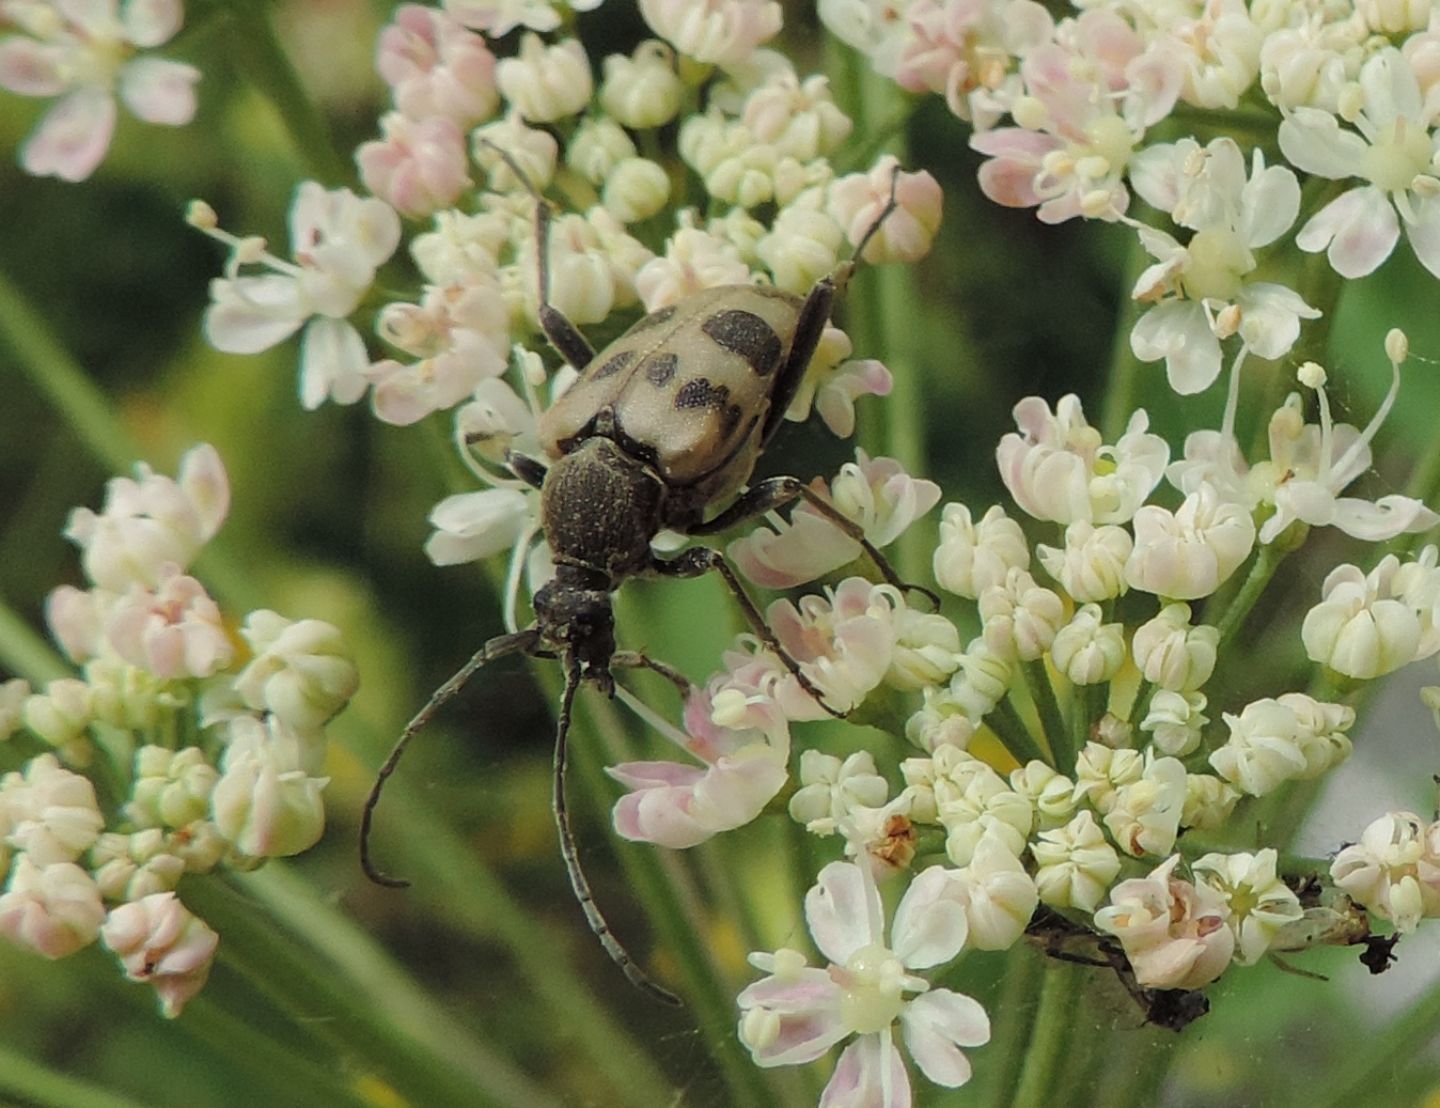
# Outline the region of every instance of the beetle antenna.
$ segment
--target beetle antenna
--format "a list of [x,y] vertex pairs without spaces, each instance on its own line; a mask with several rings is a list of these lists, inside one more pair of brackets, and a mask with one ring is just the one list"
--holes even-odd
[[566,679],[560,707],[554,754],[552,807],[559,837],[560,849],[572,889],[590,928],[610,958],[631,983],[655,999],[672,1006],[680,1006],[682,1002],[677,996],[653,981],[631,957],[614,935],[599,909],[579,861],[577,848],[570,825],[565,790],[568,733],[571,725],[574,698],[581,682],[580,667],[572,652],[565,654]]
[[866,231],[852,253],[849,262],[852,268],[860,262],[864,251],[889,217],[898,207],[897,189],[901,168],[898,162],[893,168],[888,201]]
[[459,670],[436,690],[407,725],[379,770],[362,811],[359,832],[359,850],[362,869],[369,880],[379,885],[394,888],[408,887],[409,881],[388,876],[376,868],[370,854],[369,841],[374,813],[385,783],[395,770],[408,744],[430,721],[439,709],[456,695],[480,668],[501,657],[515,653],[534,654],[540,642],[540,632],[535,627],[491,639]]

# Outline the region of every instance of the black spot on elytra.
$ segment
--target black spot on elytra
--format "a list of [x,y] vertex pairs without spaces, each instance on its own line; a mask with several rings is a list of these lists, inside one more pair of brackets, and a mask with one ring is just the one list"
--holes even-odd
[[780,359],[781,341],[771,326],[762,318],[754,313],[739,309],[727,309],[714,313],[703,322],[701,330],[720,346],[744,359],[755,373],[763,377],[772,372]]
[[644,362],[643,371],[647,380],[657,388],[666,385],[674,376],[678,360],[677,355],[671,351],[653,355]]
[[676,393],[674,405],[677,410],[686,410],[712,408],[723,409],[729,401],[729,387],[724,385],[714,386],[707,378],[696,378],[686,382]]
[[647,330],[660,325],[668,321],[675,315],[676,305],[670,305],[659,309],[643,317],[630,327],[627,333],[631,334]]
[[637,352],[631,348],[617,352],[591,373],[591,379],[596,380],[609,377],[625,369],[634,361]]

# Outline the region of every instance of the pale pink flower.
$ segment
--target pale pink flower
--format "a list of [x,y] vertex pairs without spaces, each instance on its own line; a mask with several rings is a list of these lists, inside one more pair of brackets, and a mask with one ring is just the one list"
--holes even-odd
[[100,515],[82,507],[72,511],[64,534],[82,550],[81,563],[92,582],[114,592],[124,592],[133,582],[155,587],[160,581],[162,568],[169,564],[184,570],[217,531],[229,509],[229,486],[223,463],[213,447],[205,443],[188,451],[181,460],[178,479],[158,475],[145,463],[137,463],[135,479],[116,477],[107,482],[105,503]]
[[1187,775],[1183,764],[1174,757],[1147,757],[1140,778],[1117,788],[1107,807],[1104,822],[1116,844],[1127,853],[1137,857],[1143,854],[1166,855],[1173,849],[1179,829],[1187,788]]
[[1440,916],[1440,862],[1432,848],[1433,833],[1425,820],[1409,811],[1393,811],[1375,820],[1363,831],[1359,842],[1345,847],[1336,856],[1329,871],[1337,886],[1371,911],[1388,920],[1402,933],[1414,930],[1423,916]]
[[992,653],[1007,660],[1036,661],[1048,649],[1066,619],[1065,605],[1056,593],[1038,584],[1027,570],[1011,567],[1002,583],[991,585],[980,593],[977,607],[983,626],[984,641]]
[[[367,357],[360,334],[347,320],[371,286],[377,267],[392,255],[400,240],[401,228],[396,211],[380,199],[358,197],[348,189],[326,190],[314,181],[301,183],[290,212],[290,236],[296,261],[291,264],[263,251],[263,242],[235,239],[211,228],[210,233],[236,248],[224,278],[210,282],[211,304],[204,316],[205,335],[218,350],[240,354],[258,353],[284,340],[303,327],[300,390],[302,406],[314,410],[328,397],[339,403],[354,403],[365,393]],[[261,276],[238,276],[240,265],[258,263],[273,271]]]
[[1070,393],[1060,400],[1053,413],[1043,399],[1029,396],[1016,404],[1013,414],[1020,433],[1007,433],[995,450],[1001,477],[1018,506],[1035,518],[1067,524],[1079,520],[1099,524],[1128,522],[1160,481],[1169,458],[1169,448],[1162,437],[1147,433],[1148,417],[1142,409],[1133,413],[1125,432],[1114,446],[1104,445],[1098,431],[1087,423],[1078,397]]
[[206,983],[220,937],[205,922],[189,912],[174,893],[169,891],[150,894],[134,902],[121,905],[110,911],[100,932],[101,939],[119,958],[130,980],[150,983],[155,989],[165,1018],[175,1018]]
[[[896,637],[895,610],[901,603],[889,588],[858,577],[849,577],[833,588],[827,588],[825,597],[811,595],[800,598],[798,607],[787,600],[778,601],[767,610],[767,622],[776,637],[834,711],[847,711],[857,706],[883,680],[892,660]],[[788,718],[820,718],[812,713],[823,711],[786,670],[783,682],[789,693],[777,693],[786,704]],[[792,715],[788,707],[797,695],[810,703],[802,715]]]
[[944,95],[949,110],[962,120],[973,120],[980,129],[990,126],[1021,91],[1011,62],[1051,39],[1055,22],[1045,8],[1031,0],[917,0],[904,11],[910,32],[899,58],[895,79],[901,87],[912,92],[928,91]]
[[1434,274],[1440,275],[1440,187],[1433,161],[1440,144],[1429,128],[1434,121],[1425,105],[1415,73],[1398,50],[1389,47],[1369,58],[1360,71],[1356,109],[1345,115],[1356,131],[1344,129],[1336,115],[1307,105],[1293,109],[1280,124],[1278,136],[1282,152],[1298,169],[1336,181],[1358,176],[1367,181],[1330,201],[1302,227],[1295,242],[1305,251],[1325,251],[1334,271],[1348,278],[1361,277],[1375,270],[1391,253],[1400,235],[1401,222],[1419,261]]
[[836,861],[824,868],[806,898],[806,918],[816,945],[831,964],[825,969],[807,967],[802,955],[792,950],[751,954],[751,964],[769,974],[740,993],[740,1037],[761,1067],[811,1062],[851,1035],[858,1036],[843,1052],[819,1103],[858,1108],[902,1108],[910,1103],[910,1082],[896,1042],[895,1020],[912,1057],[929,1080],[953,1089],[969,1081],[972,1069],[961,1049],[985,1044],[991,1035],[988,1017],[977,1001],[946,989],[934,989],[913,971],[949,962],[967,942],[967,925],[963,909],[945,893],[952,877],[942,867],[933,867],[915,878],[896,909],[888,947],[884,944],[882,903],[868,868]]
[[773,147],[783,154],[803,162],[832,154],[851,133],[854,124],[834,103],[826,76],[814,75],[801,80],[788,66],[766,75],[766,80],[747,95],[739,119],[758,143]]
[[653,258],[640,269],[635,279],[635,288],[647,313],[677,303],[706,288],[722,285],[752,283],[751,271],[734,244],[709,231],[694,227],[686,217],[693,217],[694,212],[681,212],[681,227],[666,240],[665,255]]
[[198,580],[169,565],[162,568],[154,591],[135,583],[113,603],[105,623],[106,639],[120,657],[132,665],[166,679],[206,678],[228,665],[235,652],[223,626],[221,611]]
[[190,122],[196,110],[194,87],[201,74],[195,67],[136,53],[168,42],[180,29],[184,12],[180,0],[70,0],[58,3],[8,4],[6,13],[25,34],[0,38],[0,86],[21,95],[60,98],[21,148],[21,165],[31,174],[79,182],[98,167],[110,144],[117,114],[116,95],[139,120],[174,127]]
[[465,135],[454,120],[442,115],[415,120],[399,112],[390,112],[380,120],[384,140],[374,140],[361,144],[355,155],[363,183],[369,190],[405,217],[417,219],[453,205],[462,192],[471,186]]
[[1119,938],[1139,984],[1152,989],[1197,989],[1217,979],[1231,961],[1236,941],[1234,932],[1228,925],[1229,909],[1222,895],[1205,885],[1196,886],[1173,875],[1181,857],[1175,854],[1145,877],[1123,881],[1111,890],[1110,904],[1094,914],[1095,927]]
[[853,345],[850,338],[832,324],[825,328],[800,388],[786,413],[786,419],[799,422],[808,418],[812,407],[832,434],[844,438],[850,437],[855,431],[855,400],[864,395],[886,396],[892,390],[893,378],[887,367],[877,359],[851,359]]
[[662,761],[624,763],[605,769],[609,775],[630,790],[613,808],[613,824],[618,834],[627,839],[676,848],[692,847],[716,834],[742,826],[755,818],[788,780],[789,735],[783,716],[772,713],[767,727],[726,728],[713,722],[711,694],[696,689],[685,702],[683,735],[668,727],[663,731],[703,763],[703,767]]
[[678,52],[698,61],[733,67],[749,60],[758,46],[770,39],[780,30],[782,19],[781,5],[773,0],[640,0],[640,12],[651,29],[674,46]]
[[404,4],[398,8],[391,23],[382,29],[378,42],[376,64],[380,76],[391,86],[394,104],[402,114],[417,121],[440,115],[465,128],[493,116],[500,100],[495,81],[495,60],[483,36],[465,29],[454,17],[442,11],[416,4]]
[[872,66],[881,76],[896,78],[902,52],[911,41],[914,34],[904,14],[914,0],[818,0],[818,15],[823,25],[840,40],[869,58]]
[[1085,520],[1076,520],[1066,526],[1063,549],[1037,543],[1036,552],[1042,565],[1062,586],[1073,600],[1081,603],[1107,601],[1122,595],[1129,589],[1124,577],[1124,567],[1133,549],[1133,539],[1125,528],[1111,523],[1097,527]]
[[62,585],[53,590],[46,598],[45,607],[46,624],[71,661],[83,662],[96,655],[102,646],[102,628],[106,615],[116,599],[116,593],[101,589],[82,590],[70,585]]
[[981,190],[994,202],[1013,207],[1037,207],[1037,218],[1053,224],[1081,215],[1115,220],[1125,212],[1130,197],[1122,179],[1133,151],[1147,127],[1170,113],[1184,77],[1167,43],[1149,44],[1115,12],[1092,8],[1064,26],[1066,39],[1032,49],[1020,65],[1028,96],[1021,126],[975,133],[970,146],[990,158],[980,169]]
[[95,940],[106,912],[97,885],[87,872],[74,863],[64,862],[42,867],[23,854],[17,859],[4,893],[0,895],[0,935],[18,945],[32,949],[51,960],[75,953]]
[[[859,544],[818,513],[809,503],[801,501],[792,513],[788,527],[760,527],[729,545],[727,554],[750,580],[766,588],[787,588],[818,579],[863,555]],[[860,525],[867,539],[878,548],[892,544],[912,523],[937,503],[941,492],[935,482],[911,477],[894,458],[870,458],[860,449],[855,462],[845,464],[827,489],[817,478],[815,489],[847,518]]]
[[827,195],[827,212],[845,229],[846,239],[856,247],[872,229],[890,200],[893,191],[897,207],[880,223],[861,257],[871,264],[917,261],[927,254],[940,224],[943,193],[937,181],[926,171],[897,174],[898,160],[892,155],[883,156],[868,173],[851,174],[831,182]]
[[73,862],[94,843],[104,825],[92,784],[87,778],[62,767],[55,755],[46,753],[30,759],[23,773],[9,773],[0,782],[0,794],[4,799],[8,826],[5,842],[41,868],[61,863]]
[[377,321],[377,333],[392,345],[414,357],[414,361],[383,359],[371,364],[365,374],[373,386],[372,408],[383,422],[403,426],[412,424],[435,412],[451,408],[468,398],[482,382],[500,377],[507,367],[506,346],[509,336],[509,310],[496,277],[476,274],[463,284],[427,287],[419,304],[393,303],[383,308]]
[[939,541],[932,560],[935,578],[939,586],[958,595],[974,599],[991,586],[1003,585],[1011,568],[1026,570],[1030,565],[1030,551],[1023,530],[999,505],[992,505],[979,522],[975,522],[967,506],[950,502],[943,510]]

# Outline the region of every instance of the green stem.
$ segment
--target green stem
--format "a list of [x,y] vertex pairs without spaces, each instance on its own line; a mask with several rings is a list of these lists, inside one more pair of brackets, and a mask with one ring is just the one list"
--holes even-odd
[[1054,765],[1052,757],[1041,749],[1010,699],[1001,700],[991,712],[986,715],[985,722],[994,732],[1012,756],[1023,766],[1033,759]]
[[13,674],[27,678],[33,686],[39,686],[51,680],[71,676],[73,671],[68,667],[47,640],[35,631],[4,599],[0,597],[0,667]]
[[1021,663],[1020,668],[1026,687],[1032,698],[1041,721],[1045,743],[1052,753],[1055,765],[1060,768],[1073,766],[1075,751],[1068,748],[1070,733],[1062,714],[1043,660]]
[[1225,648],[1239,630],[1245,618],[1258,600],[1280,564],[1293,547],[1287,545],[1283,550],[1276,542],[1261,545],[1242,587],[1217,623],[1219,634],[1218,652],[1223,656]]
[[1045,962],[1037,1012],[1021,1068],[1018,1085],[1011,1103],[1012,1108],[1039,1108],[1057,1103],[1062,1097],[1054,1081],[1076,1021],[1076,1003],[1082,978],[1082,967],[1052,959]]
[[254,91],[271,102],[277,118],[289,132],[294,152],[303,169],[321,183],[334,187],[354,182],[355,170],[336,150],[325,119],[307,92],[276,33],[269,5],[261,0],[241,4],[228,44]]
[[108,1091],[75,1077],[57,1071],[0,1043],[0,1091],[9,1099],[39,1108],[143,1108],[142,1102]]
[[108,401],[58,338],[40,313],[5,275],[0,272],[0,342],[12,349],[16,364],[38,391],[48,398],[61,415],[81,446],[113,472],[128,471],[140,454],[137,444],[114,418]]
[[1160,367],[1146,365],[1135,356],[1130,346],[1130,335],[1141,311],[1141,306],[1128,295],[1150,258],[1137,237],[1132,235],[1119,285],[1123,298],[1115,329],[1115,335],[1099,424],[1105,442],[1115,442],[1123,432],[1136,406],[1140,373],[1161,372]]
[[1021,942],[1012,946],[1007,953],[1001,978],[1003,988],[995,1006],[991,1039],[983,1059],[983,1103],[990,1108],[1005,1108],[1019,1083],[1027,1045],[1031,1039],[1038,1010],[1037,995],[1042,981],[1041,968],[1043,959],[1029,944]]

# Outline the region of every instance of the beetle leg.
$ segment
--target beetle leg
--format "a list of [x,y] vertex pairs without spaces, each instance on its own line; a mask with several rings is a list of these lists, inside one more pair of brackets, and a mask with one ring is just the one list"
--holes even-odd
[[845,534],[859,544],[875,565],[887,583],[906,593],[918,592],[926,597],[936,611],[940,609],[941,600],[934,592],[923,586],[903,581],[883,553],[869,541],[860,525],[843,514],[827,499],[796,477],[780,476],[767,479],[749,489],[715,518],[687,529],[687,534],[698,536],[721,532],[737,524],[776,509],[797,498],[803,499]]
[[514,474],[527,484],[536,489],[540,489],[543,485],[547,469],[543,464],[528,456],[512,451],[506,453],[506,464]]
[[713,570],[719,574],[741,608],[747,622],[766,648],[777,655],[804,690],[829,714],[837,718],[845,718],[845,713],[831,707],[820,692],[802,671],[798,662],[780,643],[738,578],[721,553],[708,547],[699,546],[690,549],[669,560],[653,558],[650,569],[657,574],[680,578],[696,577]]
[[653,981],[633,959],[614,935],[597,904],[590,886],[581,866],[569,819],[566,796],[567,744],[571,723],[574,697],[582,680],[580,665],[573,654],[567,653],[565,660],[566,679],[559,714],[553,760],[552,809],[558,833],[561,853],[573,892],[590,928],[607,954],[631,983],[661,1002],[675,1006],[682,1005],[679,998]]
[[359,832],[360,859],[363,871],[372,882],[392,888],[403,888],[409,885],[408,881],[391,877],[377,870],[370,855],[369,838],[373,817],[385,783],[395,770],[402,755],[409,743],[429,722],[440,708],[457,694],[480,668],[501,657],[516,653],[539,655],[540,632],[535,627],[491,639],[458,671],[435,691],[426,703],[407,725],[378,772],[362,811]]
[[688,696],[694,687],[692,683],[683,673],[666,663],[661,662],[642,653],[633,651],[618,651],[611,657],[611,666],[619,668],[641,668],[650,670],[674,685],[682,697]]

